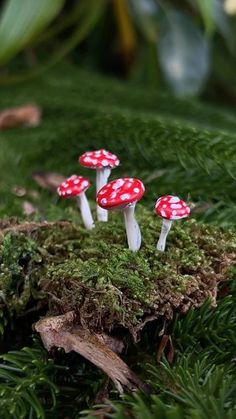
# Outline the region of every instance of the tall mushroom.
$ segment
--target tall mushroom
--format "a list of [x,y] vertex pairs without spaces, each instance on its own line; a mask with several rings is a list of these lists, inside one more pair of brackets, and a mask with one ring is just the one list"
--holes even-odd
[[135,218],[134,213],[136,202],[140,200],[144,193],[145,189],[143,184],[140,180],[132,178],[121,178],[110,182],[102,188],[99,191],[97,195],[97,204],[106,210],[117,209],[123,210],[128,244],[129,249],[133,251],[138,251],[141,245],[141,233],[137,222]]
[[157,245],[157,249],[160,251],[165,251],[166,239],[169,232],[172,224],[172,220],[182,219],[188,217],[190,213],[190,209],[185,202],[176,196],[168,195],[159,198],[156,202],[155,206],[155,210],[156,214],[160,216],[163,220],[161,232]]
[[[79,157],[79,163],[84,166],[92,169],[96,169],[96,189],[97,193],[107,182],[111,172],[111,170],[119,165],[119,160],[116,155],[113,154],[108,151],[101,149],[102,150],[90,151],[86,152]],[[108,215],[107,211],[97,205],[97,220],[105,222],[108,220]]]
[[90,186],[90,183],[88,179],[81,176],[73,175],[67,179],[60,184],[57,190],[59,196],[63,198],[67,198],[76,197],[78,202],[78,205],[80,209],[81,215],[84,225],[86,229],[91,229],[94,227],[94,223],[90,208],[85,192]]

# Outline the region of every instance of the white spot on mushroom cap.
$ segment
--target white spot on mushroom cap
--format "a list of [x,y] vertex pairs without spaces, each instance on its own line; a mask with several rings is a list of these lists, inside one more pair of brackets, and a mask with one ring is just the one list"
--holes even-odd
[[123,201],[129,199],[130,199],[130,194],[126,193],[125,193],[121,195],[120,194],[120,199]]
[[83,188],[88,186],[88,184],[89,184],[87,180],[84,180],[81,185]]
[[101,202],[102,204],[106,204],[107,203],[107,199],[106,198],[102,198]]
[[141,192],[140,191],[140,189],[136,187],[135,189],[134,187],[134,192],[137,193]]
[[163,210],[161,210],[161,213],[162,217],[166,218],[166,212]]
[[98,191],[98,192],[100,195],[104,195],[107,191],[107,188],[103,188]]
[[101,161],[102,166],[108,166],[109,164],[108,160],[104,159]]
[[119,179],[113,183],[112,188],[114,190],[115,190],[123,186],[125,182],[123,179]]
[[182,205],[180,204],[172,204],[169,206],[173,209],[181,209],[182,207]]
[[169,199],[169,203],[176,203],[180,201],[180,198],[176,196],[174,196]]

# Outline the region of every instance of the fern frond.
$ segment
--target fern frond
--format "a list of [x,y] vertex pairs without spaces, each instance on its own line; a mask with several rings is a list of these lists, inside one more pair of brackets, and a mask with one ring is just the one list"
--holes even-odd
[[[66,65],[46,75],[36,83],[1,89],[2,103],[13,105],[17,101],[31,100],[33,90],[35,98],[46,111],[42,125],[35,131],[30,129],[25,136],[25,130],[18,130],[17,137],[14,132],[3,132],[1,142],[0,171],[4,180],[5,173],[9,173],[7,185],[2,184],[2,199],[0,207],[0,213],[5,214],[6,210],[11,214],[21,213],[21,204],[9,192],[9,185],[18,184],[20,177],[22,186],[33,187],[28,175],[35,170],[41,169],[62,172],[66,175],[79,170],[91,177],[91,172],[78,168],[78,155],[90,148],[107,148],[118,154],[123,165],[114,172],[113,177],[131,174],[144,180],[146,187],[145,199],[152,209],[157,196],[167,193],[175,193],[196,202],[204,202],[209,209],[205,220],[216,221],[222,224],[234,224],[236,193],[236,151],[235,118],[233,113],[192,100],[179,100],[162,93],[148,92],[134,85],[126,86],[116,81],[103,78]],[[65,71],[70,71],[70,80],[64,78]],[[48,195],[44,202],[48,206]]]
[[156,367],[152,367],[153,381],[155,389],[161,391],[166,402],[174,401],[184,408],[189,417],[197,417],[206,419],[209,417],[220,418],[224,417],[231,418],[236,412],[236,384],[235,367],[225,366],[222,365],[218,366],[213,363],[210,356],[206,356],[202,354],[196,361],[191,355],[184,355],[178,359],[178,361],[172,369],[166,361],[161,363],[161,369]]
[[53,378],[56,368],[52,360],[48,359],[45,351],[41,348],[30,348],[26,347],[19,351],[12,351],[0,356],[1,361],[0,366],[0,404],[1,418],[6,419],[23,419],[27,417],[44,419],[46,416],[45,405],[50,409],[54,409],[56,402],[56,395],[58,391],[57,386],[53,383]]
[[235,356],[236,340],[236,300],[235,296],[229,295],[218,302],[218,306],[214,309],[210,306],[210,302],[206,302],[202,307],[196,310],[190,310],[184,317],[176,316],[171,332],[174,343],[180,352],[186,351],[191,352],[207,351],[208,355],[211,356],[212,362],[223,363],[221,362],[229,361]]

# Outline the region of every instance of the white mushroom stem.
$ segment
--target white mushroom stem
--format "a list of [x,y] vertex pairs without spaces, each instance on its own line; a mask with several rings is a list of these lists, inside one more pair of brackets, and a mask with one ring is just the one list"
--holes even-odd
[[167,236],[171,228],[172,222],[171,220],[167,219],[163,219],[162,227],[161,229],[161,233],[157,244],[157,248],[158,250],[163,252],[165,251],[166,241]]
[[91,229],[94,227],[94,223],[90,208],[85,192],[83,192],[78,195],[77,197],[78,205],[80,209],[83,222],[86,229]]
[[[108,167],[104,167],[106,168],[97,169],[96,172],[96,187],[97,193],[103,186],[107,184],[108,179],[111,173],[111,169]],[[108,218],[108,211],[102,208],[98,205],[97,206],[97,217],[98,221],[107,222]]]
[[136,203],[133,203],[125,208],[124,211],[124,215],[125,225],[127,237],[128,245],[129,249],[135,252],[139,250],[141,245],[141,234],[139,226],[135,218],[134,213]]

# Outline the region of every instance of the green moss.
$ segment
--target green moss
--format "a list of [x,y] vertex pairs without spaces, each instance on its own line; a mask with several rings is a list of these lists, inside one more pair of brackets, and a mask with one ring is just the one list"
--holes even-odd
[[137,216],[143,233],[143,243],[139,252],[133,253],[127,249],[122,213],[111,213],[109,223],[98,223],[93,231],[87,231],[78,223],[56,223],[31,229],[27,224],[24,232],[17,232],[17,227],[12,227],[13,231],[3,235],[1,247],[1,263],[0,287],[2,299],[10,311],[23,312],[40,301],[45,310],[56,315],[73,309],[77,312],[82,323],[97,330],[108,330],[123,326],[135,334],[135,328],[140,326],[148,316],[172,318],[174,311],[186,312],[191,306],[200,306],[209,296],[214,300],[219,282],[229,280],[235,260],[236,248],[236,239],[233,233],[197,223],[194,219],[175,222],[168,238],[168,244],[166,253],[159,253],[155,248],[162,222],[155,216],[139,206]]
[[1,298],[11,310],[12,307],[15,311],[20,312],[25,308],[30,299],[30,278],[27,271],[28,271],[33,263],[40,259],[39,255],[37,255],[37,244],[23,233],[15,234],[7,233],[4,237],[1,246],[0,282]]
[[[191,195],[191,200],[195,202],[206,203],[198,215],[203,215],[206,220],[213,220],[223,224],[234,225],[236,217],[236,201],[235,162],[236,151],[235,130],[235,115],[212,106],[200,103],[195,100],[178,100],[159,91],[147,91],[139,86],[126,84],[87,72],[79,70],[75,67],[62,63],[58,67],[34,81],[18,85],[1,87],[1,107],[19,106],[25,103],[35,101],[42,107],[42,122],[38,128],[22,128],[1,132],[0,175],[0,185],[1,193],[0,216],[22,215],[22,198],[15,197],[10,191],[16,184],[25,187],[28,193],[26,199],[39,207],[42,213],[48,212],[49,203],[55,204],[55,198],[46,193],[40,194],[38,199],[32,197],[31,193],[37,186],[31,177],[32,172],[40,170],[55,171],[67,176],[76,173],[89,176],[94,186],[94,172],[78,166],[78,156],[86,150],[105,147],[119,156],[122,164],[112,174],[113,178],[126,175],[138,177],[144,181],[146,191],[142,201],[152,209],[157,196],[168,193],[180,195],[184,198]],[[94,188],[88,190],[88,196],[92,199]],[[56,216],[60,216],[60,210],[53,209]],[[65,74],[69,74],[69,78],[65,78]]]

